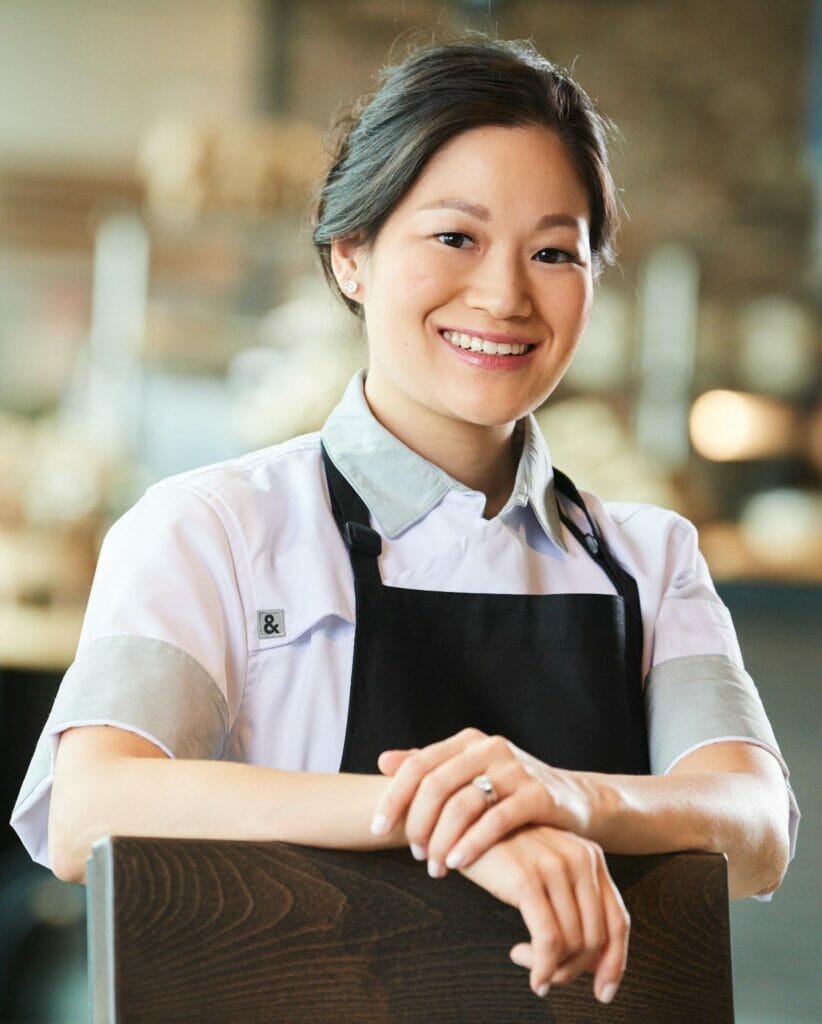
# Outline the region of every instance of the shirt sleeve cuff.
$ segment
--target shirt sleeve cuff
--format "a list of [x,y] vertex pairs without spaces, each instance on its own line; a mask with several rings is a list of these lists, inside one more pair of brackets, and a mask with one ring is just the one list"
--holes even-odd
[[163,641],[137,636],[103,637],[83,647],[62,681],[48,719],[42,731],[9,821],[34,861],[48,867],[48,844],[47,829],[54,758],[60,733],[69,727],[81,725],[113,725],[149,739],[171,757],[212,759],[220,758],[228,732],[228,712],[225,698],[209,674],[187,652]]
[[[649,674],[645,695],[651,772],[655,774],[667,774],[684,757],[696,750],[711,743],[726,741],[748,742],[767,750],[776,758],[782,770],[789,801],[789,859],[793,860],[801,812],[790,783],[789,769],[781,753],[755,684],[749,675],[728,657],[721,655],[699,655],[669,659],[654,666]],[[773,893],[752,897],[757,900],[771,901]]]
[[673,658],[657,664],[650,671],[645,692],[645,702],[651,772],[664,775],[685,754],[706,742],[730,736],[756,742],[773,750],[781,758],[776,740],[752,677],[725,655],[697,655]]

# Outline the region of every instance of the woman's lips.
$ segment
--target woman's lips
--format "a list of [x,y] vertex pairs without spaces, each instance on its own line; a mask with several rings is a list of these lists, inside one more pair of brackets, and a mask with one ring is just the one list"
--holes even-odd
[[471,329],[463,327],[446,325],[438,328],[440,333],[449,332],[455,332],[472,338],[476,338],[498,344],[523,344],[529,346],[538,344],[538,340],[530,337],[486,330]]
[[[536,346],[532,345],[520,354],[513,354],[516,347],[528,345],[524,340],[512,343],[507,339],[497,342],[482,338],[496,347],[497,343],[513,349],[509,354],[482,351],[475,348],[464,348],[459,344],[455,342],[454,334],[461,335],[461,340],[465,341],[465,334],[461,332],[453,332],[447,329],[439,329],[443,341],[456,357],[474,366],[492,370],[513,370],[522,369],[530,363]],[[446,332],[451,335],[451,340],[444,336]],[[480,338],[480,335],[469,335],[473,338]]]

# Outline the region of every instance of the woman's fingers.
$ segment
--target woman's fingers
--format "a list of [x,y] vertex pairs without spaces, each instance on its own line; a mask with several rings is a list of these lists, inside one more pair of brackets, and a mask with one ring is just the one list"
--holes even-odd
[[531,951],[530,984],[535,994],[545,996],[550,986],[550,979],[566,956],[566,943],[556,914],[543,886],[538,880],[525,890],[519,904],[519,909],[531,937],[530,947]]
[[[540,865],[547,896],[553,909],[563,937],[562,955],[551,975],[539,977],[539,985],[552,984],[568,984],[580,974],[596,967],[606,940],[606,919],[600,891],[597,858],[598,848],[593,844],[567,834],[560,837],[557,849],[541,859]],[[531,968],[532,978],[540,973],[536,960]]]
[[[427,849],[435,827],[443,814],[447,812],[450,834],[454,834],[454,827],[458,829],[452,842],[487,808],[488,802],[485,794],[477,787],[471,784],[473,779],[486,772],[488,757],[484,749],[485,744],[474,744],[430,770],[421,778],[411,799],[406,814],[406,832],[412,842]],[[498,798],[504,794],[501,790],[502,780],[499,772],[493,770],[490,774]],[[449,846],[440,851],[443,858],[448,851]]]
[[[409,814],[412,804],[416,803],[413,825],[415,833],[412,843],[424,848],[442,806],[448,798],[471,778],[472,764],[480,764],[479,756],[475,748],[478,740],[487,739],[479,730],[467,729],[447,739],[430,745],[407,756],[397,769],[376,807],[372,824],[372,833],[387,834],[402,817]],[[473,775],[477,774],[481,769],[473,770]]]
[[370,831],[375,834],[387,834],[404,815],[421,781],[432,769],[458,752],[464,744],[461,733],[439,742],[409,753],[398,767],[375,809]]
[[609,874],[602,850],[594,844],[586,843],[579,848],[584,849],[589,859],[589,869],[578,874],[575,887],[583,927],[584,939],[581,947],[559,966],[551,981],[557,984],[568,984],[582,972],[594,971],[593,988],[596,998],[605,1004],[612,1001],[621,982],[626,967],[630,920],[621,896]]
[[[546,817],[546,811],[538,802],[551,803],[547,792],[524,772],[516,758],[506,750],[502,753],[496,748],[495,739],[489,737],[434,770],[421,782],[408,810],[405,823],[406,832],[413,847],[426,852],[433,875],[438,876],[447,868],[456,868],[467,862],[466,853],[472,859],[484,853],[493,843],[521,826]],[[492,825],[481,834],[486,837],[464,851],[462,843],[465,834],[491,814]],[[493,793],[491,801],[483,787],[471,784],[483,775],[491,782]]]
[[435,808],[419,799],[413,802],[406,821],[406,832],[414,847],[425,851],[429,865],[429,873],[434,877],[441,877],[447,868],[458,868],[461,863],[450,854],[467,829],[495,808],[489,810],[486,795],[481,789],[468,783],[462,786],[449,798],[437,813]]
[[594,983],[594,990],[597,997],[601,1002],[607,1003],[612,1001],[621,982],[626,967],[630,929],[630,918],[621,895],[608,872],[604,857],[600,853],[598,875],[603,898],[602,902],[607,924],[607,939],[595,972]]
[[[517,904],[531,936],[530,951],[530,981],[532,990],[539,995],[544,995],[562,965],[577,957],[581,949],[590,958],[585,948],[585,929],[574,889],[576,866],[572,861],[577,855],[570,843],[568,849],[544,850],[539,857],[536,872],[521,889]],[[585,969],[582,962],[577,973]]]
[[[531,779],[508,781],[502,772],[502,776],[496,789],[503,790],[500,801],[472,819],[458,824],[439,820],[431,838],[429,850],[432,856],[437,855],[444,849],[443,857],[447,867],[455,868],[470,865],[502,838],[521,826],[534,823],[549,824],[552,802],[550,794],[537,780]],[[519,773],[519,766],[514,766],[513,772]]]
[[522,942],[515,945],[509,952],[509,957],[514,964],[530,971],[533,965],[533,955],[531,943]]
[[379,755],[378,762],[378,768],[383,775],[389,776],[393,776],[405,760],[412,754],[417,752],[418,748],[411,748],[407,749],[386,750]]
[[574,893],[581,922],[581,940],[575,952],[561,965],[552,979],[552,983],[567,984],[586,971],[593,971],[599,962],[607,941],[607,924],[599,876],[598,863],[599,849],[592,843],[578,840],[569,855],[574,860]]

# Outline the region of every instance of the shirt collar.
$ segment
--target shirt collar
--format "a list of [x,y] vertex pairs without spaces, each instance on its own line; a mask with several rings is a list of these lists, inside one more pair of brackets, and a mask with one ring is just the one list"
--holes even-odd
[[[321,438],[332,460],[380,523],[386,535],[392,539],[427,514],[451,491],[472,495],[479,495],[409,448],[379,423],[368,406],[363,389],[366,371],[361,368],[351,379],[340,401],[331,413],[321,430]],[[566,551],[554,486],[553,470],[547,445],[533,414],[528,414],[517,424],[523,432],[523,445],[512,494],[500,512],[503,516],[515,506],[530,505],[541,528],[561,550]]]

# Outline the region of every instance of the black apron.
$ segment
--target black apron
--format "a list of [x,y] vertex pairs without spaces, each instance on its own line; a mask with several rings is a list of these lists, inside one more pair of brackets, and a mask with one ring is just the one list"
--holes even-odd
[[583,510],[591,531],[585,534],[560,511],[562,522],[613,582],[617,594],[514,595],[442,592],[383,586],[377,563],[382,538],[369,525],[369,510],[323,449],[323,457],[334,516],[349,550],[355,583],[356,627],[348,716],[340,772],[377,773],[377,757],[384,749],[422,747],[471,726],[504,737],[546,763],[559,768],[630,774],[648,774],[649,766],[641,681],[642,627],[636,582],[611,556],[572,481],[554,469],[557,491]]

